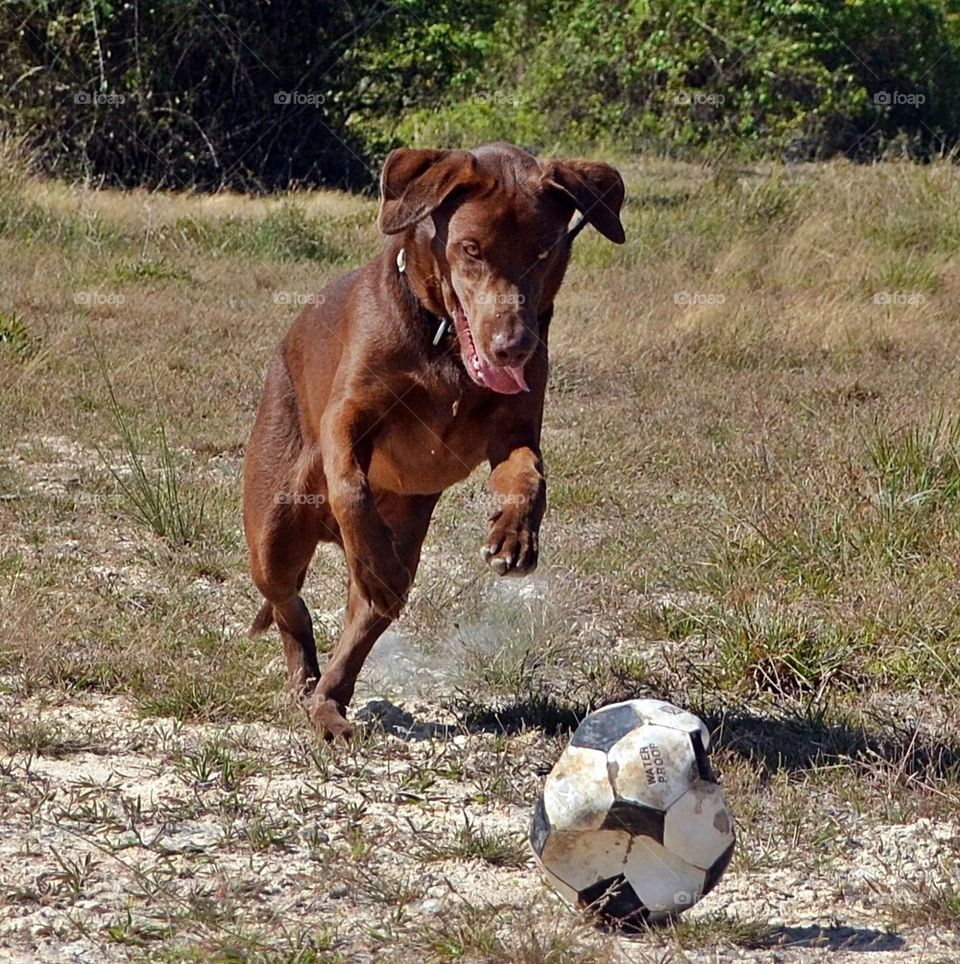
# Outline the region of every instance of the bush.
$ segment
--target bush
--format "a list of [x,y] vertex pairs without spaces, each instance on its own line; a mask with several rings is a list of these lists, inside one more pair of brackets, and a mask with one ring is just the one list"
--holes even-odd
[[922,159],[952,148],[960,136],[960,17],[952,0],[536,0],[503,5],[491,0],[348,0],[337,5],[295,0],[280,7],[262,0],[216,0],[194,5],[162,0],[143,5],[101,0],[12,0],[0,7],[0,126],[30,137],[43,168],[62,175],[91,177],[113,184],[268,189],[302,183],[372,185],[382,156],[397,143],[467,144],[500,137],[536,147],[572,149],[602,144],[672,153],[734,150],[742,155],[810,159],[842,154],[861,160],[893,153]]
[[[496,129],[501,136],[528,143],[584,147],[601,141],[630,150],[649,148],[667,152],[732,148],[745,155],[813,159],[843,154],[861,161],[893,152],[923,159],[953,147],[960,135],[960,27],[941,0],[864,0],[825,2],[718,0],[714,3],[577,0],[528,6],[498,21],[490,68],[480,79],[484,95],[499,100]],[[443,102],[410,115],[399,127],[403,138],[469,143],[491,128],[486,111],[463,108],[472,95],[454,83]]]
[[111,0],[13,0],[0,6],[1,124],[29,136],[40,163],[49,171],[125,185],[269,188],[297,183],[364,181],[368,177],[362,145],[351,143],[343,120],[341,94],[359,81],[343,64],[352,35],[362,35],[382,13],[376,0],[329,4],[295,0],[281,7],[259,0],[207,0],[200,4],[155,0],[149,4],[116,3]]

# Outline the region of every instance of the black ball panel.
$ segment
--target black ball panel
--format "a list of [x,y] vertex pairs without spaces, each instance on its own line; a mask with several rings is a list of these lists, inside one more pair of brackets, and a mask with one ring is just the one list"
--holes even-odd
[[717,778],[712,768],[700,733],[696,732],[691,735],[691,740],[693,745],[698,773],[701,780],[711,783],[718,783]]
[[584,719],[578,727],[570,741],[571,746],[586,747],[606,752],[624,736],[638,725],[639,719],[630,704],[618,704],[595,712]]
[[541,795],[536,804],[534,809],[530,832],[530,843],[537,856],[542,856],[544,847],[551,828],[546,812],[544,801]]
[[717,884],[721,878],[730,862],[735,846],[735,842],[731,842],[729,846],[713,863],[710,868],[706,869],[703,890],[703,895],[708,894]]
[[578,897],[578,902],[581,907],[592,911],[608,921],[622,925],[639,925],[646,920],[648,912],[632,887],[622,874],[598,882],[580,891]]
[[623,830],[634,836],[643,836],[650,837],[658,843],[663,844],[665,814],[662,811],[626,800],[616,800],[609,810],[602,825],[603,829]]

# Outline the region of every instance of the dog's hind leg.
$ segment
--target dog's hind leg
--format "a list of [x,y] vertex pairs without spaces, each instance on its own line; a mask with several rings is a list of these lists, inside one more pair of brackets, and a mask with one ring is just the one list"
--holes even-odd
[[[374,644],[392,622],[391,618],[380,614],[364,596],[351,579],[344,629],[326,666],[310,703],[309,711],[315,724],[327,739],[352,736],[352,728],[346,719],[346,708],[352,698],[358,676],[367,657]],[[409,575],[408,586],[412,585],[419,562],[421,549],[439,495],[403,496],[387,493],[377,497],[377,509],[394,534],[396,550]]]
[[339,529],[327,503],[322,468],[303,447],[299,436],[295,399],[289,377],[279,358],[271,366],[258,415],[248,446],[244,467],[244,525],[253,579],[265,600],[251,627],[251,635],[257,635],[276,621],[283,643],[291,689],[298,698],[308,697],[315,687],[320,675],[311,618],[300,594],[308,566],[319,541],[339,541]]

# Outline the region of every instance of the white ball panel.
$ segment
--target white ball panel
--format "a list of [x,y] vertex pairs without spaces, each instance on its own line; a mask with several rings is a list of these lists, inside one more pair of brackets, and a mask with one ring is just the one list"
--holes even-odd
[[596,829],[601,826],[614,799],[613,789],[608,776],[606,755],[600,751],[583,747],[567,746],[546,780],[543,793],[544,806],[552,827],[565,831]]
[[578,892],[593,884],[625,872],[624,865],[633,838],[623,830],[604,830],[584,833],[553,831],[548,837],[542,856],[542,862],[550,872]]
[[608,755],[609,770],[618,795],[625,799],[664,811],[689,789],[692,780],[697,778],[696,758],[689,732],[667,727],[649,724],[638,727],[613,746]]
[[702,895],[705,881],[704,871],[687,863],[649,838],[639,837],[633,839],[633,843],[626,860],[624,875],[646,908],[654,915],[663,915],[684,910],[696,903]]
[[657,724],[682,730],[689,733],[700,732],[703,743],[704,749],[709,749],[710,741],[710,733],[705,724],[695,715],[665,701],[652,699],[632,700],[635,711],[640,720],[653,724]]
[[538,856],[537,861],[540,867],[540,870],[545,880],[570,907],[576,908],[578,905],[578,891],[571,887],[558,877],[544,864],[542,860]]
[[664,846],[683,860],[703,869],[709,868],[734,841],[733,821],[718,785],[697,780],[692,787],[667,810],[664,823]]

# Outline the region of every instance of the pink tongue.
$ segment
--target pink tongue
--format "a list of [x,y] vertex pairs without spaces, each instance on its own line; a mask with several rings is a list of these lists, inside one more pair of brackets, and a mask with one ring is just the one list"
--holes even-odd
[[483,385],[491,390],[504,394],[514,394],[530,390],[524,376],[523,366],[509,367],[498,367],[490,363],[476,348],[466,315],[459,309],[454,314],[455,327],[461,344],[461,350],[471,377],[477,380],[471,368],[471,359],[475,356],[479,364]]
[[485,386],[496,392],[504,394],[513,394],[529,390],[524,375],[523,366],[511,367],[497,367],[491,364],[478,353],[483,380]]

